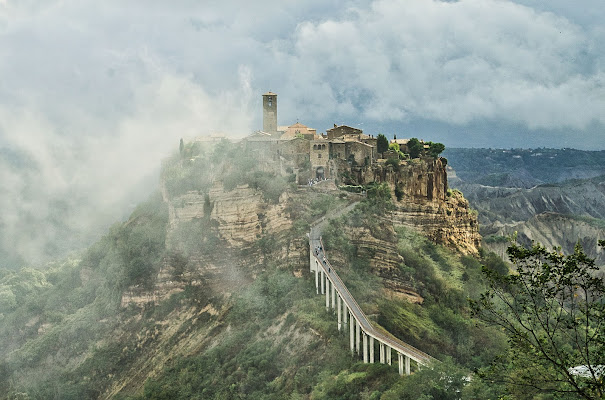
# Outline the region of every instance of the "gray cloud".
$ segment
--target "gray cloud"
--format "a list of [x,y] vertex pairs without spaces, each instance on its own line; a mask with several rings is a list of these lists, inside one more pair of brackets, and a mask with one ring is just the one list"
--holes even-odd
[[605,100],[603,58],[590,50],[599,44],[599,37],[562,17],[549,13],[542,13],[510,2],[483,0],[448,3],[436,1],[414,0],[403,2],[385,0],[373,3],[371,8],[349,19],[324,21],[319,23],[302,23],[298,28],[290,67],[297,72],[301,69],[311,71],[318,81],[303,94],[310,103],[317,92],[333,106],[324,108],[327,112],[350,110],[351,115],[361,112],[369,120],[424,118],[455,124],[464,124],[483,118],[519,122],[531,128],[552,128],[567,127],[583,129],[594,121],[605,122]]
[[[3,247],[17,250],[26,259],[69,229],[83,235],[90,226],[102,226],[122,215],[124,207],[146,196],[156,178],[160,159],[177,146],[179,140],[218,131],[240,136],[260,127],[260,94],[270,89],[280,94],[280,124],[301,121],[322,130],[336,121],[361,126],[371,134],[383,129],[423,132],[435,127],[433,139],[451,143],[501,145],[503,131],[512,142],[522,143],[528,132],[533,132],[533,146],[569,146],[569,130],[579,143],[602,144],[605,130],[604,48],[605,30],[600,26],[605,14],[601,0],[586,1],[587,16],[564,0],[546,1],[461,0],[453,3],[430,0],[287,1],[151,2],[2,0],[0,10],[0,146],[27,156],[30,169],[4,163],[0,175],[7,194],[1,195]],[[45,223],[59,206],[66,208],[65,231],[47,232]],[[22,229],[25,223],[41,225],[42,229]]]

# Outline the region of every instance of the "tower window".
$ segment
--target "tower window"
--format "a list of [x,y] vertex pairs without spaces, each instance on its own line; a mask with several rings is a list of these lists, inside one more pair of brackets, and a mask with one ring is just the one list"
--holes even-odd
[[272,107],[272,99],[270,96],[268,99],[268,103],[269,107]]

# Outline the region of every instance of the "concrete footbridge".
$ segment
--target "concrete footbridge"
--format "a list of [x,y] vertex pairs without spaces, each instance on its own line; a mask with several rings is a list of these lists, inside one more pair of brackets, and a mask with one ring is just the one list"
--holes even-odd
[[[326,310],[335,309],[338,320],[338,331],[344,330],[347,325],[349,329],[349,338],[351,353],[362,355],[364,363],[375,363],[375,357],[376,343],[378,346],[379,363],[392,364],[392,352],[395,351],[398,359],[399,373],[409,375],[411,371],[411,359],[419,366],[427,366],[436,360],[429,355],[398,339],[389,333],[376,329],[371,323],[353,297],[327,258],[321,238],[321,227],[326,222],[323,218],[312,226],[309,236],[310,254],[310,271],[315,274],[316,293],[325,295],[326,303]],[[353,208],[355,203],[337,213],[341,214]]]

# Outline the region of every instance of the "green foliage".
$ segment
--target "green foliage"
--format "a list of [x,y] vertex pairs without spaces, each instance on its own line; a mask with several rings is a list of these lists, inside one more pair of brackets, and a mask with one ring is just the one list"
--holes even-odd
[[471,399],[463,395],[465,388],[469,382],[469,372],[455,364],[452,360],[448,358],[444,362],[434,364],[429,368],[425,368],[401,380],[389,390],[380,398],[384,400],[409,399],[435,400],[448,400]]
[[407,145],[410,156],[412,159],[420,157],[424,150],[424,147],[422,143],[416,138],[412,138],[408,141]]
[[394,193],[398,201],[400,201],[402,200],[405,193],[400,183],[397,183],[395,186]]
[[[596,371],[595,366],[605,365],[605,334],[602,328],[602,323],[605,316],[605,285],[597,273],[594,260],[586,256],[581,247],[577,245],[573,254],[565,255],[556,250],[549,251],[539,244],[526,248],[513,244],[506,250],[516,269],[514,274],[508,275],[485,268],[485,275],[489,282],[489,289],[479,299],[471,303],[474,313],[487,323],[501,328],[506,334],[511,345],[506,364],[497,365],[494,370],[498,377],[514,387],[523,387],[526,395],[541,393],[575,393],[584,398],[601,398],[604,388],[601,373]],[[570,373],[570,367],[584,366],[588,368],[587,376],[583,377]]]
[[281,195],[286,191],[289,186],[289,184],[286,178],[269,173],[257,171],[247,176],[247,183],[253,188],[261,191],[265,200],[275,204],[277,204]]
[[335,376],[325,376],[314,388],[311,397],[318,400],[345,399],[360,399],[364,398],[373,399],[379,399],[385,389],[396,382],[400,379],[395,370],[388,365],[378,364],[363,364],[359,363],[354,365],[351,370],[343,370]]
[[388,150],[389,146],[389,142],[385,135],[383,134],[378,134],[377,139],[377,152],[381,154]]
[[393,143],[389,144],[389,150],[391,150],[398,154],[398,159],[405,159],[406,157],[406,156],[400,149],[400,147],[398,143]]
[[368,185],[366,189],[367,197],[367,201],[377,214],[383,214],[393,208],[393,205],[391,201],[391,189],[387,183],[379,183],[381,184],[373,183],[375,184]]
[[430,142],[428,143],[429,147],[427,152],[430,157],[436,158],[445,150],[445,146],[441,143]]
[[389,158],[385,163],[385,165],[390,165],[393,169],[395,172],[399,172],[400,168],[400,162],[398,158]]
[[176,243],[176,250],[184,256],[189,257],[195,255],[212,253],[220,244],[220,240],[217,229],[218,223],[208,217],[202,218],[194,218],[189,221],[179,223],[173,233],[173,242]]

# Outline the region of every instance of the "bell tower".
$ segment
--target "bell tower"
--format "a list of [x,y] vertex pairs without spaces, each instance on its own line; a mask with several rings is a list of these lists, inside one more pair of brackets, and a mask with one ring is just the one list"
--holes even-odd
[[277,94],[270,92],[263,94],[263,131],[272,135],[277,134]]

